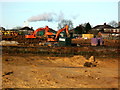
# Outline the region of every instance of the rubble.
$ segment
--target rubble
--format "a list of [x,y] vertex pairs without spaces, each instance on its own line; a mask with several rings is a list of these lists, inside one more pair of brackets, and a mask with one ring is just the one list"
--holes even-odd
[[97,65],[97,61],[96,61],[94,56],[91,56],[88,61],[87,59],[85,63],[84,62],[84,67],[96,67]]

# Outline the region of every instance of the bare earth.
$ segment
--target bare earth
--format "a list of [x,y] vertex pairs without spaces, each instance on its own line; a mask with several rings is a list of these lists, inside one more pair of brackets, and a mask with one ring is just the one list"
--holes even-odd
[[118,88],[118,61],[119,57],[100,57],[95,58],[97,62],[97,66],[95,67],[84,67],[83,65],[85,60],[86,60],[83,56],[77,55],[72,56],[74,57],[53,57],[43,56],[32,54],[20,54],[14,55],[4,54],[2,57],[3,64],[2,65],[3,73],[2,71],[3,78],[2,87],[5,88]]

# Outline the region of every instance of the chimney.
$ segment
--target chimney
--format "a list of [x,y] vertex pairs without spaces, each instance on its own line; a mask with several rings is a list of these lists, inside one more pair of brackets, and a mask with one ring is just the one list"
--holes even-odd
[[103,24],[106,25],[106,23]]
[[33,27],[30,28],[33,29]]

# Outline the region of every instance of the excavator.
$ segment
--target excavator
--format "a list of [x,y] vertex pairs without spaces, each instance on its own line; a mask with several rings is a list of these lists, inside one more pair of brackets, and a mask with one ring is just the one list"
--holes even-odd
[[[18,43],[28,44],[32,44],[36,45],[40,43],[46,43],[50,42],[51,44],[51,41],[53,45],[54,43],[58,42],[59,37],[61,32],[64,31],[66,32],[68,38],[69,36],[68,29],[68,25],[65,26],[65,27],[59,30],[58,30],[56,34],[51,32],[50,33],[50,29],[47,25],[45,28],[40,28],[36,29],[33,33],[29,35],[25,35],[24,37],[20,38],[19,37],[15,39],[17,40],[14,41],[18,41]],[[45,33],[42,35],[40,36],[36,34],[40,31],[44,31]]]
[[[21,35],[23,36],[19,35],[18,35],[14,38],[12,38],[13,41],[17,41],[20,45],[28,45],[29,44],[34,45],[32,44],[36,45],[40,43],[40,42],[43,43],[52,42],[53,44],[59,41],[59,37],[61,32],[64,31],[66,32],[68,38],[69,36],[68,29],[68,25],[65,26],[65,27],[57,31],[57,33],[53,33],[49,31],[52,30],[47,26],[44,28],[39,28],[34,31],[34,32],[29,35],[24,35],[26,36]],[[44,32],[43,35],[38,35],[39,30],[40,31],[43,31]]]
[[54,34],[53,33],[48,31],[50,30],[48,26],[44,27],[46,28],[39,28],[34,31],[33,34],[29,35],[25,35],[25,38],[32,38],[30,39],[35,38],[42,38],[38,36],[37,37],[37,33],[40,31],[46,30],[45,31],[44,37],[45,36]]
[[[68,43],[66,42],[66,38],[68,39],[68,38],[70,38],[70,35],[68,31],[68,25],[66,25],[65,27],[57,31],[57,33],[56,34],[51,34],[51,35],[47,34],[47,46],[60,46],[60,42],[61,42],[61,40],[62,40],[62,42],[64,42],[64,43]],[[65,31],[66,35],[65,37],[59,37],[62,36],[60,35],[61,32]],[[60,40],[60,39],[62,39]],[[69,40],[68,41],[69,42]]]
[[[57,31],[57,33],[55,34],[51,32],[49,32],[50,28],[47,26],[45,28],[38,28],[38,29],[36,29],[33,33],[33,34],[30,35],[25,35],[25,38],[31,38],[32,39],[32,38],[39,38],[37,35],[37,32],[42,31],[42,30],[45,30],[45,34],[44,35],[47,38],[47,42],[55,42],[58,41],[58,38],[60,36],[60,33],[63,31],[64,31],[64,29],[67,35],[67,37],[69,37],[69,33],[68,33],[68,25],[66,25],[65,27]],[[41,37],[40,38],[41,38]]]
[[50,42],[57,42],[59,38],[61,32],[65,31],[68,38],[69,37],[70,37],[68,30],[68,25],[65,26],[65,27],[57,31],[57,32],[54,36],[54,34],[51,35],[47,34],[47,41]]
[[[26,38],[25,42],[27,43],[36,44],[40,42],[47,42],[47,36],[49,35],[53,35],[53,33],[48,31],[50,31],[50,29],[47,25],[45,28],[40,28],[36,29],[33,33],[29,35],[25,35],[25,40]],[[45,34],[40,36],[36,34],[40,31],[46,32],[44,33]]]

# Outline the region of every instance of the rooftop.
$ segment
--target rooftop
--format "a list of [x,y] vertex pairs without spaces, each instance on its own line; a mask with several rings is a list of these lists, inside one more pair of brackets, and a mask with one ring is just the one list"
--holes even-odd
[[94,29],[98,29],[109,28],[113,28],[111,29],[115,28],[111,26],[106,24],[105,22],[103,25],[98,25],[92,28]]
[[23,28],[18,29],[21,30],[33,30],[32,26],[31,28],[27,27],[23,27]]

